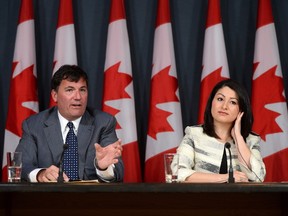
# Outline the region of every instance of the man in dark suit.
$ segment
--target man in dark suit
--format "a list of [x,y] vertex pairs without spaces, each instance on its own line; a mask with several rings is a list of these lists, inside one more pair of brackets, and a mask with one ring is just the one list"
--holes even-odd
[[[28,118],[22,124],[23,135],[15,151],[22,152],[23,161],[22,170],[22,178],[31,182],[46,182],[57,181],[59,174],[59,164],[62,153],[68,150],[62,147],[70,145],[64,145],[69,129],[66,124],[72,121],[74,134],[78,143],[78,148],[76,152],[77,158],[76,162],[78,171],[77,175],[79,180],[98,180],[102,182],[119,182],[123,181],[124,166],[121,157],[122,151],[121,140],[118,140],[115,130],[116,125],[116,121],[115,117],[107,113],[97,110],[90,110],[87,108],[88,92],[88,76],[82,69],[74,65],[64,65],[54,74],[51,83],[52,90],[51,95],[57,106],[52,107]],[[65,181],[69,181],[70,177],[64,169],[63,177]]]

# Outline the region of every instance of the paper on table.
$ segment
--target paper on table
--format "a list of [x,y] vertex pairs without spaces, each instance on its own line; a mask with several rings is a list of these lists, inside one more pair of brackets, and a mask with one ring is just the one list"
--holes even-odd
[[100,182],[96,179],[97,180],[76,180],[65,182],[66,183],[98,183]]

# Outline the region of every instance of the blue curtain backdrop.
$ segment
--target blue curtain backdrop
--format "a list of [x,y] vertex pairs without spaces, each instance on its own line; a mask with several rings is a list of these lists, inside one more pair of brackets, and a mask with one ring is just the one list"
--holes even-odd
[[[197,119],[204,35],[208,0],[172,0],[170,1],[175,52],[183,120],[183,127],[197,123]],[[142,169],[144,162],[149,100],[150,83],[154,34],[157,0],[125,0],[125,4],[132,59],[137,125]],[[110,0],[74,0],[73,4],[78,56],[78,63],[88,74],[90,79],[89,94],[89,106],[101,109],[103,80],[103,73],[105,57],[106,39],[109,16]],[[221,13],[231,78],[235,79],[244,85],[250,93],[251,90],[251,79],[253,71],[253,62],[258,0],[221,0]],[[52,72],[55,36],[58,13],[59,0],[34,0],[35,27],[38,81],[40,110],[46,109],[49,103],[50,85],[50,80]],[[8,104],[9,89],[16,31],[20,4],[20,0],[0,0],[0,108],[0,159],[2,164],[2,155],[4,139],[4,133]],[[288,0],[272,0],[272,6],[278,40],[286,97],[288,94]]]

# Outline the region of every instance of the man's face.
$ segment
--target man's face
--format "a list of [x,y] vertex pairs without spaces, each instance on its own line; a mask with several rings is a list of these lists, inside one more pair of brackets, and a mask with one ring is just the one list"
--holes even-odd
[[57,104],[60,114],[69,121],[72,121],[82,116],[84,113],[86,109],[88,97],[88,90],[86,81],[82,78],[77,82],[71,82],[67,80],[62,80],[59,86],[58,91],[52,90],[51,94],[53,99]]

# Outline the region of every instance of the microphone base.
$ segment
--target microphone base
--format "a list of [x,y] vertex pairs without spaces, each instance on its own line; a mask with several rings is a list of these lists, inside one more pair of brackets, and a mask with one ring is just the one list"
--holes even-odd
[[63,183],[64,181],[63,174],[64,173],[60,171],[57,179],[57,183]]
[[62,178],[59,178],[57,179],[57,183],[63,183],[64,181],[63,176]]
[[231,173],[229,170],[228,183],[235,183],[235,180],[233,176],[233,170]]
[[235,180],[233,179],[228,179],[228,183],[235,183]]

